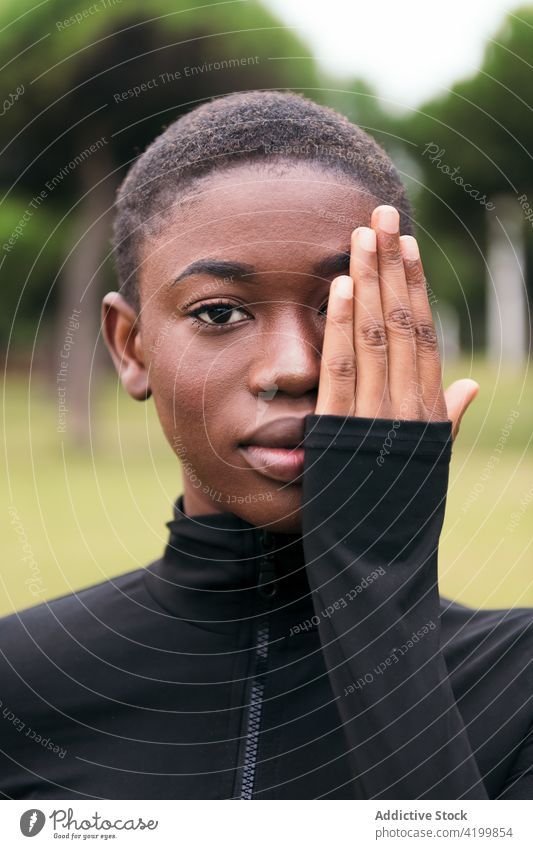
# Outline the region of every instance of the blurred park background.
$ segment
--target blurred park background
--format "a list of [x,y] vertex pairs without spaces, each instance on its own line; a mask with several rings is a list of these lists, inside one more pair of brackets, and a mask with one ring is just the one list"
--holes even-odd
[[[168,123],[204,99],[242,89],[292,89],[341,111],[373,135],[393,157],[410,191],[441,344],[446,382],[468,375],[480,382],[480,394],[466,416],[454,450],[446,520],[440,552],[441,592],[468,604],[487,607],[533,605],[533,463],[530,446],[533,429],[533,386],[529,368],[531,341],[529,308],[533,284],[533,7],[528,4],[500,14],[471,71],[414,103],[406,80],[406,99],[400,97],[402,72],[384,50],[381,63],[394,83],[394,98],[375,86],[371,68],[352,72],[325,61],[303,22],[305,3],[240,0],[208,4],[194,0],[100,0],[96,2],[0,0],[0,31],[2,39],[0,270],[2,281],[0,340],[5,375],[2,410],[4,434],[2,508],[4,518],[0,578],[0,615],[26,607],[147,564],[162,553],[173,501],[182,488],[179,465],[161,435],[152,403],[136,404],[120,389],[98,333],[101,294],[116,287],[108,245],[115,191],[131,162]],[[66,338],[69,343],[66,427],[58,419],[58,373]],[[454,52],[453,40],[438,37],[438,14],[429,25],[436,50]],[[323,27],[347,28],[335,1]],[[380,28],[388,25],[378,8],[374,13],[375,53],[380,53]],[[426,83],[433,73],[426,49],[418,71]],[[449,11],[461,28],[461,4],[452,2]],[[354,53],[362,35],[354,31]]]

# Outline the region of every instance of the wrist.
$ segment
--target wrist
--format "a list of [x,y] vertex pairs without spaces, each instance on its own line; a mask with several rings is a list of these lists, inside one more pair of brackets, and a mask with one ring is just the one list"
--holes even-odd
[[438,462],[449,462],[452,448],[452,421],[449,419],[441,421],[429,421],[406,419],[378,418],[324,414],[308,414],[305,418],[304,447],[311,449],[350,449],[359,453],[372,454],[376,455],[376,461],[389,455],[405,454],[431,457]]

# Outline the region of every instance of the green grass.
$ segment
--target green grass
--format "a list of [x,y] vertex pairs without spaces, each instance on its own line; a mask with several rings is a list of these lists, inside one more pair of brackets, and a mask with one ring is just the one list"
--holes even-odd
[[[90,585],[144,565],[160,555],[167,539],[166,521],[171,518],[173,501],[183,487],[179,465],[161,434],[152,402],[137,404],[120,391],[112,379],[105,385],[93,410],[93,451],[83,453],[63,446],[56,424],[54,389],[33,378],[31,386],[19,378],[7,382],[5,405],[7,462],[1,509],[6,519],[0,576],[0,616]],[[523,372],[501,372],[482,362],[448,371],[446,383],[458,376],[472,376],[481,384],[481,392],[466,416],[454,447],[445,526],[441,537],[440,560],[440,593],[477,606],[491,607],[533,604],[533,461],[530,447],[533,425],[533,388],[531,380],[524,384]],[[506,438],[501,432],[513,410],[519,412]],[[514,512],[516,527],[509,527]]]
[[[484,363],[474,363],[471,368],[454,368],[446,373],[447,383],[459,376],[472,376],[480,385],[480,393],[465,415],[453,452],[445,523],[441,537],[440,554],[440,582],[441,592],[466,603],[482,607],[533,606],[533,389],[531,376],[524,380],[524,371],[508,369],[500,372]],[[510,418],[511,426],[505,427]]]

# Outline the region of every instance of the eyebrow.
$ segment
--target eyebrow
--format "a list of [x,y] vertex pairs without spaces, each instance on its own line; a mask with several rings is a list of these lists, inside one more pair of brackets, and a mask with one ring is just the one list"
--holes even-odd
[[[251,283],[257,282],[250,278],[258,273],[257,269],[248,264],[211,258],[196,260],[186,267],[170,284],[172,286],[191,276],[201,274],[218,277],[228,277]],[[349,270],[350,258],[349,251],[335,253],[325,257],[318,261],[313,267],[313,275],[324,278],[344,273]]]

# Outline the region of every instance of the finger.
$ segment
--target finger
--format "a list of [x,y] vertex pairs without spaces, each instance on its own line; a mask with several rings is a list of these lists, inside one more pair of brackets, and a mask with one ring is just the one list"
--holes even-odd
[[451,419],[452,423],[452,437],[455,439],[459,430],[461,420],[468,407],[477,395],[480,388],[476,381],[469,379],[461,379],[453,382],[446,390],[445,395],[445,399],[447,410],[447,418]]
[[419,392],[425,408],[437,420],[443,420],[447,418],[446,405],[444,397],[441,366],[437,337],[427,291],[426,279],[421,261],[417,240],[412,236],[400,236],[400,247],[403,259],[405,275],[413,319],[414,332],[416,341],[417,369]]
[[388,417],[390,410],[390,402],[388,382],[387,339],[384,323],[381,301],[376,248],[376,234],[371,228],[361,227],[353,231],[351,242],[350,274],[354,282],[354,343],[357,371],[356,404],[356,415],[366,417]]
[[353,341],[353,282],[350,276],[344,275],[333,280],[330,289],[324,338],[317,402],[315,414],[324,414],[353,416],[355,412],[355,383],[356,371]]
[[390,206],[379,206],[373,211],[370,225],[376,230],[379,278],[382,307],[388,343],[388,357],[389,391],[393,413],[401,418],[419,418],[420,404],[416,396],[417,365],[415,340],[410,302],[399,243],[399,215],[396,209]]

